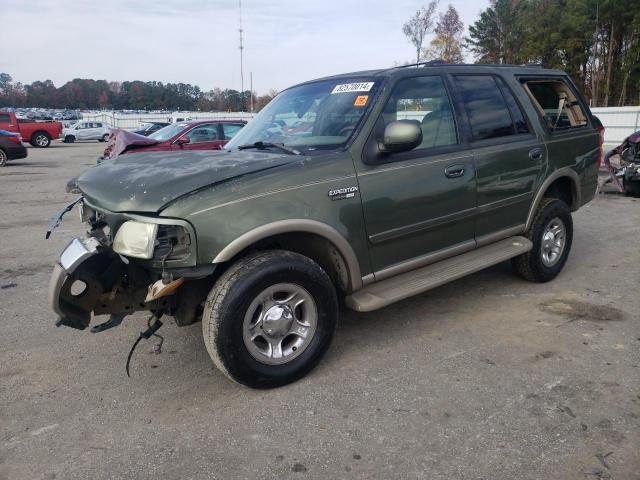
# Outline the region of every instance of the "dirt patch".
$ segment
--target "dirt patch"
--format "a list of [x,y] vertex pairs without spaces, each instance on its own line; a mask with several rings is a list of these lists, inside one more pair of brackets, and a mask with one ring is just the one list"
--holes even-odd
[[611,306],[595,304],[575,299],[567,299],[555,298],[539,305],[542,311],[567,318],[569,321],[584,320],[598,322],[621,321],[625,316],[623,311],[617,308]]

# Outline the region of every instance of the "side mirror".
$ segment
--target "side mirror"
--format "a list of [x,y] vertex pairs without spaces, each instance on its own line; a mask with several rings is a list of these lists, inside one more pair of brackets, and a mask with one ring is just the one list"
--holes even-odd
[[422,131],[420,124],[417,120],[398,120],[390,123],[385,127],[382,141],[378,141],[380,151],[384,153],[397,153],[412,150],[422,143],[423,138]]
[[187,137],[179,137],[176,143],[181,146],[182,146],[186,144],[190,143],[190,139]]

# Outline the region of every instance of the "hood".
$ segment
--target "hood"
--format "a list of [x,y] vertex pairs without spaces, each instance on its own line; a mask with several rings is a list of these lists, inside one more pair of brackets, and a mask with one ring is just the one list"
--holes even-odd
[[110,133],[105,150],[103,154],[103,159],[110,159],[116,157],[125,151],[137,147],[143,147],[160,143],[159,141],[136,133],[120,129],[110,129]]
[[179,197],[199,189],[245,175],[298,161],[302,158],[293,155],[251,151],[186,151],[182,152],[153,152],[124,155],[105,161],[83,173],[77,180],[77,186],[91,204],[115,212],[159,212],[165,205]]

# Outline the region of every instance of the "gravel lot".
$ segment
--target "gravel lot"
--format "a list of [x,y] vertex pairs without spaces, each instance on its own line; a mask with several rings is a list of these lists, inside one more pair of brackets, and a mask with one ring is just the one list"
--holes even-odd
[[201,324],[179,328],[167,321],[161,332],[166,338],[161,354],[153,353],[153,342],[142,343],[133,359],[131,380],[124,371],[127,352],[146,321],[143,314],[132,315],[121,327],[97,335],[56,327],[46,299],[50,268],[69,238],[83,231],[74,211],[48,241],[43,236],[50,217],[73,197],[65,192],[66,181],[95,163],[104,143],[54,144],[49,149],[29,149],[29,157],[0,170],[0,321],[0,479],[158,479],[313,478],[410,479],[640,479],[640,201],[613,194],[603,195],[575,214],[574,249],[562,274],[550,284],[530,284],[513,276],[507,263],[367,315],[344,310],[336,340],[321,365],[301,382],[277,390],[255,391],[233,384],[214,369],[201,339]]

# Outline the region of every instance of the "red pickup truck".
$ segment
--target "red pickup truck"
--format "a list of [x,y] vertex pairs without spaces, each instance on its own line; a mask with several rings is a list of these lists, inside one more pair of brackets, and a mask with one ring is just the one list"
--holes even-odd
[[44,148],[50,145],[51,140],[60,138],[63,127],[62,123],[54,121],[47,121],[39,122],[28,120],[18,119],[13,112],[0,111],[0,130],[5,130],[10,132],[19,133],[24,142],[29,142],[32,146]]

